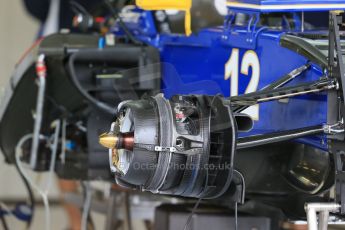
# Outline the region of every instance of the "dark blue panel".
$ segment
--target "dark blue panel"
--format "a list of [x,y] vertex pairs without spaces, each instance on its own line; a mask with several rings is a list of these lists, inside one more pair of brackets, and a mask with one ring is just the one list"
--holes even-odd
[[[244,94],[252,78],[253,67],[249,66],[247,73],[241,70],[241,66],[244,61],[244,55],[250,53],[257,57],[260,67],[259,71],[260,75],[257,91],[309,61],[300,55],[280,46],[279,38],[285,31],[271,31],[267,27],[243,26],[219,27],[200,31],[189,37],[173,34],[157,34],[152,18],[150,13],[133,9],[135,14],[129,13],[125,20],[131,30],[136,37],[149,45],[157,47],[160,51],[162,66],[162,90],[167,98],[177,94],[204,94],[209,95],[222,94],[230,97],[231,79],[225,79],[225,66],[234,50],[238,50],[238,59],[234,62],[238,68],[238,94]],[[283,101],[264,103],[259,106],[259,115],[251,131],[241,135],[246,136],[284,130],[288,130],[323,124],[327,122],[327,94],[313,94],[306,96],[302,96]],[[290,83],[290,85],[318,80],[323,74],[318,66],[313,66],[313,68]],[[302,138],[298,141],[326,150],[327,146],[324,136]],[[239,0],[240,3],[263,3],[273,2],[277,4],[291,2],[287,0],[275,1],[257,1]],[[341,1],[322,1],[323,3],[339,2]],[[313,2],[309,0],[304,2]]]
[[[177,94],[205,94],[212,95],[220,93],[226,96],[230,96],[230,80],[225,80],[225,64],[229,59],[232,51],[235,47],[224,44],[221,39],[222,33],[216,30],[205,30],[197,36],[188,37],[168,37],[162,38],[162,60],[165,64],[163,70],[163,81],[166,88],[163,91],[167,97]],[[259,119],[255,122],[254,129],[250,132],[243,135],[250,135],[298,128],[322,124],[327,122],[327,95],[309,95],[309,96],[297,97],[286,101],[265,103],[260,105],[259,114]],[[258,56],[260,63],[260,79],[258,89],[260,89],[307,62],[305,58],[279,45],[279,35],[275,32],[265,32],[258,36],[257,47],[254,51]],[[318,80],[322,74],[317,67],[299,77],[290,84],[295,84]],[[239,94],[243,94],[249,83],[251,73],[250,69],[248,76],[240,73],[239,78]],[[244,54],[248,49],[239,48],[239,63],[242,59]],[[322,146],[322,138],[313,139],[315,145]],[[234,32],[235,36],[240,36],[244,31],[239,30]]]
[[338,10],[345,9],[345,0],[228,0],[227,3],[230,8],[235,9],[242,9],[259,11],[264,12],[290,11],[321,11]]

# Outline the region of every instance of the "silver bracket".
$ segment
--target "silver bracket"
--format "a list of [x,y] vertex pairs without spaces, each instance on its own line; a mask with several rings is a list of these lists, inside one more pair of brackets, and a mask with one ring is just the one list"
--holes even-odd
[[[340,205],[336,203],[309,203],[305,205],[305,211],[307,212],[308,230],[327,230],[328,226],[329,213],[331,212],[335,212],[339,211],[340,207]],[[318,214],[318,219],[317,216],[317,212]]]
[[159,152],[163,152],[167,151],[171,152],[175,152],[178,150],[174,147],[167,147],[159,146],[155,146],[155,151]]

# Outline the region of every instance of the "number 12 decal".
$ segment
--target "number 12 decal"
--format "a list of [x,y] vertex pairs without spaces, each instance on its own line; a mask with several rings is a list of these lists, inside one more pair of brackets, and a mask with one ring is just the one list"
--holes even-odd
[[[249,93],[257,91],[258,86],[260,77],[260,63],[257,54],[253,50],[249,50],[245,52],[242,59],[241,64],[239,58],[239,49],[234,48],[231,55],[229,60],[225,65],[225,80],[230,79],[230,92],[231,96],[237,96],[239,92],[239,67],[242,74],[248,76],[250,66],[252,70],[252,75],[250,79],[249,83],[244,93]],[[252,117],[255,121],[259,119],[259,105],[254,105],[243,111],[245,113]]]

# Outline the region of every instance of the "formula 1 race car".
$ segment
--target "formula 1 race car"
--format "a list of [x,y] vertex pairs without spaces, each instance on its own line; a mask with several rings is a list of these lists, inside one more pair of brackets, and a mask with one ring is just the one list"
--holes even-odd
[[[94,26],[92,19],[79,14],[75,24],[86,29],[102,28],[98,34],[56,34],[42,39],[19,63],[13,76],[0,111],[0,144],[7,162],[25,161],[34,171],[45,171],[52,167],[61,178],[112,181],[123,187],[160,194],[199,199],[218,205],[231,207],[239,202],[244,211],[268,215],[270,208],[282,211],[284,219],[303,219],[307,215],[310,229],[317,229],[317,213],[319,213],[319,228],[327,226],[329,212],[340,218],[345,212],[345,180],[344,109],[345,81],[343,17],[342,12],[345,8],[345,1],[339,0],[283,0],[230,0],[224,5],[217,1],[160,1],[138,0],[135,5],[126,5],[116,8],[107,3],[110,12],[100,25]],[[109,148],[107,153],[102,146]]]

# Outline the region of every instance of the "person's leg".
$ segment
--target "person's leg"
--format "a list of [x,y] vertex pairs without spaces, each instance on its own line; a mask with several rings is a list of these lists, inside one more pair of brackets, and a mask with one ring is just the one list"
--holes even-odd
[[[81,213],[80,209],[76,206],[72,204],[65,202],[63,198],[63,200],[64,208],[68,216],[69,220],[69,225],[71,230],[80,230],[81,228]],[[62,195],[62,197],[64,193],[77,193],[78,191],[78,182],[74,181],[66,180],[59,179],[58,182]]]

